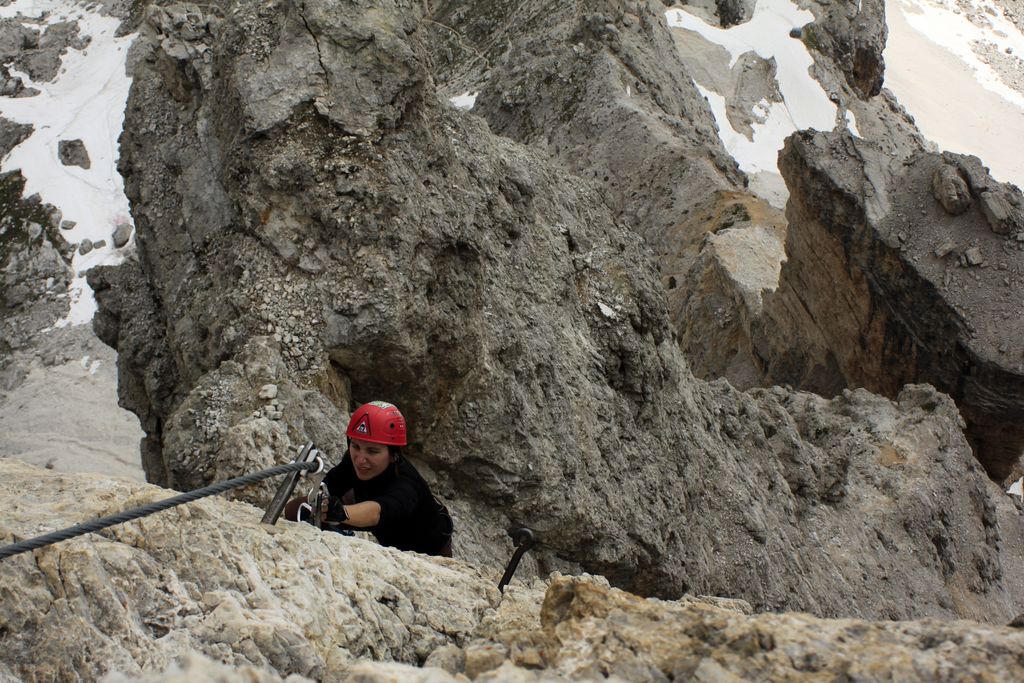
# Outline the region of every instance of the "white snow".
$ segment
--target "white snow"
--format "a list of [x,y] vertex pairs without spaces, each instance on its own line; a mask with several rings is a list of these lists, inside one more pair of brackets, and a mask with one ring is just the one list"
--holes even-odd
[[[1024,57],[1024,35],[990,2],[953,3],[931,0],[888,0],[886,7],[886,20],[890,31],[884,56],[886,67],[886,85],[914,118],[922,133],[942,149],[979,156],[997,180],[1024,185],[1024,95],[1010,87],[995,69],[973,52],[971,43],[977,41],[993,44],[1008,59]],[[1015,70],[1018,82],[1024,82],[1024,68]],[[959,5],[974,8],[965,15]]]
[[1016,495],[1024,498],[1024,478],[1019,479],[1010,486],[1007,491],[1008,494]]
[[731,68],[742,54],[752,51],[763,58],[776,60],[778,85],[784,103],[763,103],[754,109],[766,119],[752,126],[754,133],[751,139],[733,129],[725,114],[725,101],[722,95],[701,86],[701,91],[708,99],[719,127],[723,144],[744,171],[750,173],[761,171],[777,173],[777,156],[786,137],[798,129],[832,130],[835,124],[837,108],[822,87],[809,73],[814,61],[801,40],[790,37],[790,30],[813,21],[813,15],[808,11],[800,9],[789,0],[759,0],[750,21],[725,29],[711,25],[682,9],[667,9],[666,16],[670,26],[689,30],[729,50]]
[[478,92],[466,92],[461,95],[450,98],[451,103],[458,108],[467,110],[472,109],[475,104],[475,101],[478,95]]
[[[972,70],[979,84],[1006,99],[1017,107],[1024,107],[1024,94],[1008,86],[997,71],[976,53],[972,47],[975,41],[987,42],[993,45],[1002,53],[1008,48],[1018,56],[1024,56],[1024,36],[1012,21],[1005,17],[1002,9],[989,0],[971,0],[956,2],[948,0],[898,0],[898,4],[908,24],[929,39],[955,55]],[[972,9],[965,14],[959,7],[965,4]]]
[[[118,153],[117,140],[122,128],[130,81],[125,72],[126,55],[134,36],[114,37],[120,20],[100,15],[77,4],[59,0],[18,0],[0,9],[0,16],[34,18],[24,23],[35,26],[70,20],[78,22],[81,35],[93,38],[85,50],[68,49],[63,56],[63,65],[55,81],[35,84],[24,74],[11,70],[29,86],[41,91],[37,96],[17,98],[0,97],[0,116],[22,123],[31,123],[36,127],[32,135],[3,159],[0,169],[6,172],[20,168],[26,179],[25,196],[38,193],[43,201],[61,209],[64,220],[76,221],[75,228],[63,233],[71,243],[106,240],[106,246],[82,256],[76,252],[72,265],[77,274],[70,287],[72,305],[68,316],[60,325],[89,323],[97,307],[83,274],[95,265],[119,263],[122,259],[113,247],[112,234],[119,223],[132,223],[122,179],[115,169]],[[90,157],[91,169],[63,165],[58,158],[58,141],[82,139]]]
[[614,320],[618,319],[618,314],[616,310],[606,304],[602,302],[597,302],[598,307],[601,313],[606,317],[610,319]]

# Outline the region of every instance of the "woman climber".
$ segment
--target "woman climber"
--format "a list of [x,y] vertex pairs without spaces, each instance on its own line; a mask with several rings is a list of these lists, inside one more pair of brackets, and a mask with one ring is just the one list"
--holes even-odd
[[[347,428],[348,448],[340,463],[329,471],[324,479],[329,494],[322,504],[324,527],[333,530],[360,530],[372,532],[381,545],[432,555],[452,557],[452,521],[446,508],[434,497],[425,481],[412,464],[403,457],[401,447],[407,445],[406,420],[395,405],[381,401],[374,401],[360,406],[352,415]],[[311,510],[306,497],[291,500],[285,508],[285,518],[295,521],[309,519]]]

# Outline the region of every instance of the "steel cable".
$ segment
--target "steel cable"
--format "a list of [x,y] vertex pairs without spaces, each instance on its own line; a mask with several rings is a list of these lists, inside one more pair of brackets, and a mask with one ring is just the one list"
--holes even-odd
[[130,521],[186,503],[242,486],[255,483],[275,476],[292,472],[313,470],[322,465],[316,461],[311,462],[294,462],[234,478],[159,501],[39,536],[0,547],[0,560],[25,552],[90,533],[118,524]]

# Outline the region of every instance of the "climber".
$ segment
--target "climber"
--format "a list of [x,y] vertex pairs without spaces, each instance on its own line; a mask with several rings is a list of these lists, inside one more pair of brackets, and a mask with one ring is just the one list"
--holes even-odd
[[[360,406],[352,415],[347,428],[348,448],[340,463],[329,471],[323,481],[329,493],[323,501],[322,512],[325,528],[336,531],[361,530],[372,532],[381,545],[451,558],[453,524],[447,509],[434,497],[425,481],[412,464],[404,458],[401,449],[407,442],[405,418],[395,405],[381,401],[374,401]],[[285,519],[309,521],[311,510],[305,496],[291,500],[285,508]]]

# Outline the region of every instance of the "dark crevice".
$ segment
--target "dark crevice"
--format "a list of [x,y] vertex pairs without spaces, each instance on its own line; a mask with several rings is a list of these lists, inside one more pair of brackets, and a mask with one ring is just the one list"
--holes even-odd
[[318,61],[323,72],[328,91],[331,87],[329,73],[323,61],[321,50],[318,38],[311,28],[302,10],[298,12],[304,25],[314,42],[316,48]]

